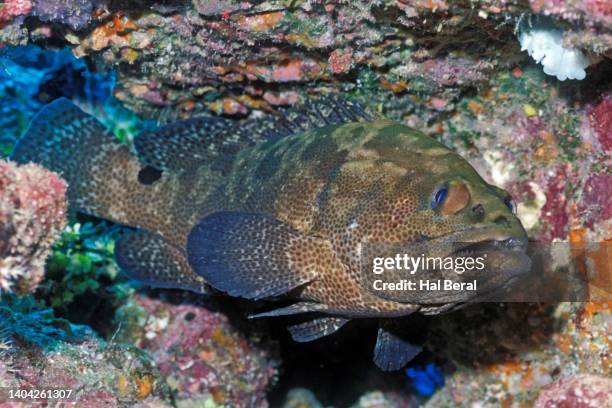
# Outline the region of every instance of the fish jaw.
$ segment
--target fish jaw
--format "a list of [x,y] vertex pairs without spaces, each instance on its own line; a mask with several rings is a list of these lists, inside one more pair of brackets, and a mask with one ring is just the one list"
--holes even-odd
[[[418,305],[431,309],[433,305],[440,310],[453,309],[453,305],[468,302],[475,302],[490,299],[507,288],[516,281],[522,279],[530,272],[531,262],[526,253],[527,247],[527,237],[523,234],[511,234],[497,228],[487,227],[483,228],[472,228],[431,239],[426,239],[416,242],[390,243],[368,243],[361,246],[361,277],[362,287],[379,298],[400,303]],[[373,274],[372,266],[375,258],[392,258],[404,254],[412,258],[444,260],[444,262],[456,262],[461,258],[479,259],[485,266],[481,269],[459,271],[437,267],[436,261],[432,261],[433,267],[412,271],[396,269],[386,270],[381,275]],[[374,287],[374,282],[377,278],[387,282],[414,281],[417,286],[416,290],[379,290]],[[419,289],[421,282],[449,281],[461,284],[477,281],[477,290],[465,290],[466,285],[460,285],[456,289],[443,290],[428,286],[423,289]]]

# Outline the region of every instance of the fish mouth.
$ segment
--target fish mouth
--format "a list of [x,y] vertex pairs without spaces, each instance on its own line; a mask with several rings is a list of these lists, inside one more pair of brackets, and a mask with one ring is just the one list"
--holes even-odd
[[[474,228],[419,242],[395,247],[396,254],[405,251],[414,254],[424,254],[428,257],[434,257],[457,262],[470,258],[483,263],[483,267],[479,269],[464,270],[459,272],[456,266],[451,270],[441,267],[421,270],[412,274],[391,272],[390,281],[398,281],[404,279],[415,282],[418,288],[423,281],[458,283],[457,288],[451,284],[452,289],[444,290],[426,287],[425,289],[408,291],[388,291],[375,293],[380,297],[398,302],[419,304],[429,310],[446,310],[449,306],[475,302],[501,301],[512,296],[507,294],[511,287],[531,270],[531,261],[527,254],[527,236],[513,236],[493,228]],[[475,283],[476,289],[467,289],[467,283]]]
[[477,254],[484,254],[497,251],[520,252],[525,252],[527,248],[527,238],[507,237],[502,237],[498,239],[483,239],[482,241],[474,242],[458,242],[454,244],[458,247],[451,254],[458,256],[469,256]]

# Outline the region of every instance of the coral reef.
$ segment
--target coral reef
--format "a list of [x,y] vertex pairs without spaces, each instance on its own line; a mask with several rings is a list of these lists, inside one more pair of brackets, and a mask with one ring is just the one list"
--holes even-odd
[[158,366],[167,383],[174,392],[178,406],[191,406],[197,402],[210,401],[220,405],[238,407],[267,406],[266,392],[276,375],[276,364],[262,343],[253,338],[247,339],[229,323],[228,318],[220,313],[211,311],[201,300],[185,299],[173,302],[168,299],[156,299],[138,294],[117,311],[117,320],[120,328],[116,340],[134,344],[148,353]]
[[[131,111],[161,123],[197,115],[261,116],[278,108],[293,105],[306,95],[336,92],[365,102],[389,117],[419,129],[458,151],[490,182],[509,190],[518,204],[518,213],[532,240],[544,243],[565,241],[575,250],[594,242],[603,244],[599,265],[605,267],[612,239],[612,177],[610,155],[612,148],[612,10],[607,2],[598,0],[463,1],[378,1],[323,2],[312,0],[146,2],[86,1],[6,0],[0,10],[0,112],[2,154],[6,154],[39,106],[59,96],[67,96],[98,117],[125,142],[145,126]],[[95,400],[83,399],[81,403],[163,405],[169,403],[165,388],[172,390],[177,406],[266,406],[266,393],[277,374],[275,354],[210,304],[171,292],[155,292],[133,295],[134,290],[120,278],[110,257],[117,232],[83,223],[65,232],[49,260],[49,279],[39,286],[37,300],[73,321],[89,323],[113,339],[105,342],[90,335],[78,341],[63,333],[67,322],[45,315],[0,311],[55,338],[56,349],[43,352],[21,343],[24,336],[0,332],[0,380],[17,381],[16,371],[27,373],[29,384],[37,385],[44,376],[93,387]],[[575,404],[605,406],[609,397],[611,303],[482,305],[430,320],[428,347],[442,364],[445,384],[430,400],[427,406],[548,406]],[[562,33],[556,39],[564,48],[580,50],[591,62],[583,81],[558,82],[521,51],[517,28],[536,26],[536,14],[546,15]],[[413,366],[402,387],[388,381],[398,392],[378,386],[390,379],[376,372],[378,383],[368,383],[374,375],[358,364],[361,379],[349,378],[362,389],[346,403],[361,407],[404,407],[420,405],[421,397],[409,394],[412,388],[424,396],[443,384],[439,376]],[[322,406],[323,391],[292,390],[284,406]],[[31,290],[42,275],[42,254],[27,280],[9,278],[10,287]],[[36,43],[42,47],[70,47],[54,59],[42,56],[48,52],[6,47]],[[328,370],[335,357],[326,355],[328,364],[311,374],[327,372],[330,383],[338,384]],[[324,354],[322,348],[299,348],[293,342],[290,351]],[[116,306],[117,336],[107,326]],[[131,346],[119,346],[117,342],[138,346],[150,355],[150,362]],[[133,369],[112,362],[134,360]],[[113,306],[100,311],[100,298]],[[44,367],[37,378],[31,367]],[[86,375],[76,378],[72,370],[82,370]],[[118,348],[118,360],[109,357]]]
[[[0,326],[4,331],[3,337],[9,338],[11,342],[7,350],[0,354],[0,386],[22,389],[72,389],[72,396],[64,402],[74,406],[100,407],[117,406],[135,406],[138,402],[148,406],[170,407],[170,394],[157,369],[147,356],[135,348],[104,341],[96,337],[90,329],[82,326],[75,326],[64,320],[54,318],[51,311],[33,311],[26,313],[12,311],[6,307],[0,307],[1,320]],[[0,407],[20,407],[33,406],[28,402],[8,401],[8,395],[0,392]]]
[[[488,85],[490,71],[510,66],[523,58],[513,29],[531,13],[543,13],[564,29],[564,46],[588,52],[596,62],[611,55],[610,9],[597,1],[577,1],[565,2],[533,1],[529,4],[502,1],[452,2],[355,1],[324,4],[317,1],[288,2],[277,0],[263,2],[237,1],[194,2],[171,5],[166,2],[154,2],[144,13],[137,2],[129,2],[119,7],[111,1],[92,2],[85,0],[62,2],[45,0],[37,2],[32,9],[18,12],[40,17],[23,26],[12,22],[0,31],[0,43],[21,44],[27,41],[47,41],[52,38],[71,46],[76,56],[89,56],[99,66],[112,67],[118,70],[116,96],[132,110],[152,118],[186,117],[208,111],[244,116],[252,110],[269,110],[284,99],[283,95],[298,89],[302,92],[349,91],[354,88],[355,72],[371,70],[378,85],[377,99],[386,99],[380,91],[409,92],[413,98],[411,105],[420,106],[441,91],[427,80],[427,71],[436,71],[436,64],[445,68],[438,80],[448,95],[456,96],[474,85]],[[47,20],[65,25],[50,25]],[[474,81],[465,80],[472,74]]]
[[86,0],[71,0],[67,1],[55,0],[45,0],[41,1],[35,1],[32,11],[32,15],[38,17],[41,21],[48,22],[52,22],[65,24],[74,30],[84,28],[90,19],[93,9],[93,2]]
[[385,393],[377,391],[369,392],[360,397],[358,401],[350,407],[353,408],[407,408],[420,406],[414,398],[412,398],[403,396],[397,393]]
[[56,98],[63,97],[71,99],[87,112],[92,113],[122,141],[130,141],[134,135],[154,124],[141,121],[135,114],[125,109],[111,95],[114,79],[114,73],[92,72],[87,66],[86,61],[77,59],[67,48],[57,51],[45,50],[31,45],[17,48],[10,47],[0,48],[0,98],[3,102],[0,106],[0,125],[4,131],[0,134],[0,156],[8,156],[14,143],[24,132],[33,116],[45,104]]
[[31,11],[32,5],[30,1],[26,0],[8,0],[3,3],[0,7],[0,22],[3,22],[12,20],[16,17],[26,15]]
[[[392,392],[371,391],[364,394],[354,403],[349,406],[352,408],[409,408],[419,406],[417,399],[396,393]],[[296,388],[289,391],[283,404],[283,408],[323,408],[324,406],[316,397],[312,391],[302,388]]]
[[568,395],[579,393],[581,388],[591,378],[601,392],[610,395],[610,383],[596,378],[609,376],[612,362],[611,341],[609,334],[609,323],[612,318],[612,303],[561,303],[557,305],[517,304],[477,306],[439,318],[429,334],[431,347],[438,355],[448,358],[446,385],[425,406],[470,406],[474,404],[485,407],[508,406],[532,406],[537,399],[541,405],[547,400],[562,396],[561,390]]
[[59,176],[35,164],[18,166],[11,162],[0,161],[0,293],[10,291],[18,293],[32,292],[43,278],[44,272],[45,260],[50,251],[52,244],[59,234],[65,224],[66,202],[66,184]]
[[323,408],[323,406],[317,399],[313,392],[307,389],[303,388],[296,388],[290,390],[287,394],[285,401],[283,403],[283,408]]
[[595,408],[612,406],[612,379],[590,375],[581,375],[558,381],[544,388],[534,405],[535,408],[543,408],[561,406],[574,407]]

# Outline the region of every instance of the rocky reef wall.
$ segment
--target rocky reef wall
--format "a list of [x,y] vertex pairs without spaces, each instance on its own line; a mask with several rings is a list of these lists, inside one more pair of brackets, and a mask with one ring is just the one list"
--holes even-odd
[[[0,7],[0,86],[2,123],[11,123],[13,136],[23,131],[31,117],[52,95],[70,97],[99,118],[124,141],[144,127],[195,116],[220,115],[238,120],[260,117],[313,95],[336,93],[365,103],[387,116],[421,130],[462,154],[488,181],[512,192],[519,216],[533,241],[546,243],[565,241],[575,251],[590,243],[601,243],[601,253],[592,258],[605,267],[612,244],[612,6],[605,0],[457,1],[431,0],[324,1],[308,0],[237,1],[89,0],[6,0]],[[27,341],[13,328],[0,338],[8,351],[0,354],[0,381],[16,382],[15,369],[29,374],[29,384],[39,384],[32,367],[41,365],[58,373],[57,380],[97,382],[100,400],[152,406],[178,405],[204,401],[209,405],[266,406],[266,392],[279,375],[275,344],[267,347],[213,306],[173,293],[138,294],[118,277],[112,257],[113,237],[101,239],[102,232],[71,227],[51,257],[48,279],[38,293],[39,301],[65,315],[78,306],[104,319],[107,341],[90,334],[79,341],[56,332],[62,357]],[[554,406],[573,403],[596,407],[609,402],[611,303],[589,303],[557,305],[485,305],[431,320],[427,346],[444,373],[446,384],[429,401],[427,406]],[[32,69],[32,81],[20,84],[13,74],[35,62],[4,66],[17,46],[34,45],[50,50],[66,49],[80,60],[82,70],[108,79],[113,88],[88,92],[105,97],[87,98],[80,92],[56,95],[44,78],[57,77],[69,65],[65,56],[44,64],[46,75]],[[544,26],[544,21],[562,32],[562,47],[581,52],[588,60],[585,79],[561,81],[544,73],[542,67],[521,49],[518,32]],[[408,389],[409,380],[401,373],[392,378],[406,382],[395,391],[375,391],[383,381],[360,380],[356,407],[409,407],[423,402]],[[137,346],[155,362],[138,362],[135,372],[116,366],[107,350],[115,340],[125,345],[119,358],[136,360]],[[316,392],[297,389],[280,399],[288,406],[322,406]],[[81,365],[86,358],[101,361],[99,377],[71,378],[67,371],[92,368]],[[83,308],[83,296],[112,303],[112,312]],[[42,252],[35,257],[37,264],[25,291],[31,291],[42,278]],[[57,216],[44,232],[45,252],[61,226]],[[6,189],[15,170],[10,164],[1,164],[0,189]],[[78,74],[77,89],[92,85],[92,76]],[[35,313],[12,311],[15,322]],[[34,314],[46,327],[58,321]],[[62,212],[59,197],[47,211]],[[28,83],[45,85],[28,94]],[[61,196],[59,179],[52,189]],[[293,345],[300,352],[319,352]]]

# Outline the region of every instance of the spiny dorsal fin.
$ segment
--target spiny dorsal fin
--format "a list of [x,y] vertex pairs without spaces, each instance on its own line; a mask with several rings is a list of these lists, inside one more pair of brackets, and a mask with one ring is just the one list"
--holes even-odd
[[375,119],[376,115],[358,103],[350,100],[344,99],[334,95],[330,95],[325,97],[314,98],[306,101],[303,105],[288,110],[282,114],[288,126],[292,129],[292,133],[298,133],[333,125],[337,125],[350,122],[371,121]]
[[160,170],[169,170],[178,171],[195,167],[204,162],[212,160],[223,154],[233,153],[243,143],[248,142],[234,137],[229,130],[236,124],[228,119],[210,117],[200,117],[171,123],[153,131],[144,132],[134,139],[134,144],[139,157],[143,163]]
[[240,122],[214,117],[194,118],[169,124],[153,131],[143,133],[135,139],[135,147],[142,162],[160,170],[183,171],[222,158],[226,163],[231,163],[235,152],[259,142],[281,138],[323,127],[357,121],[371,121],[376,116],[357,103],[334,96],[328,96],[309,100],[300,106],[279,111],[261,118],[247,120]]

